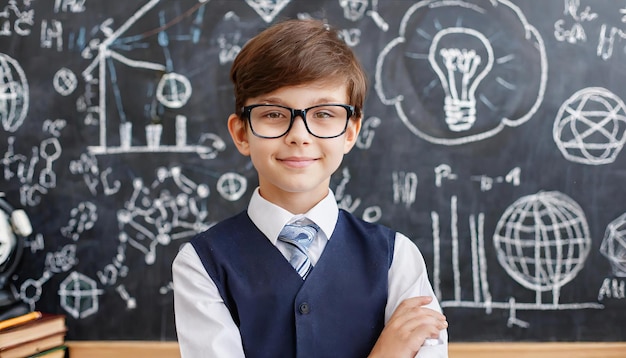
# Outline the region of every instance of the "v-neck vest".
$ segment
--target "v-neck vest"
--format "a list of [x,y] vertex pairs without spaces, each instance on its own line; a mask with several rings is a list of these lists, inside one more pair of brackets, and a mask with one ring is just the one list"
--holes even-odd
[[195,237],[191,241],[207,272],[214,281],[240,332],[246,357],[364,357],[368,355],[384,326],[384,311],[387,300],[388,270],[392,262],[395,232],[384,226],[365,222],[340,209],[337,225],[316,265],[304,281],[275,246],[254,225],[245,211],[216,225]]

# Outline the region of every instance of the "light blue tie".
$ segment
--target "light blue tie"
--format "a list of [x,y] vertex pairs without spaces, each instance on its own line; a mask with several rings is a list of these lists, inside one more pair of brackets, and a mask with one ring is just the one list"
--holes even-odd
[[308,255],[308,248],[316,236],[318,231],[317,225],[313,224],[304,224],[296,222],[292,224],[287,224],[280,233],[278,239],[287,244],[286,246],[290,254],[289,261],[290,263],[304,280],[311,270],[313,266]]

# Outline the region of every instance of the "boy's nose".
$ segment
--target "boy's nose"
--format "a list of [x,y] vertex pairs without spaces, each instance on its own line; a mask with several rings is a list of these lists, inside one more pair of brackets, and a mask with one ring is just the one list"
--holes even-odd
[[288,141],[305,141],[311,137],[311,136],[306,127],[305,121],[301,115],[296,115],[289,131],[286,135],[286,138],[288,138]]

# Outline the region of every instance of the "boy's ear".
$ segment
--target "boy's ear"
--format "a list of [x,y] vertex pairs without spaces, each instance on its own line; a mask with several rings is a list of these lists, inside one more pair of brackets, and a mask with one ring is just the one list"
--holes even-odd
[[361,123],[362,121],[360,117],[356,119],[351,119],[345,133],[344,154],[346,154],[352,149],[356,142],[361,128]]
[[228,126],[229,132],[234,143],[238,150],[242,155],[246,156],[250,155],[247,126],[246,127],[246,122],[237,115],[233,113],[229,116],[228,121]]

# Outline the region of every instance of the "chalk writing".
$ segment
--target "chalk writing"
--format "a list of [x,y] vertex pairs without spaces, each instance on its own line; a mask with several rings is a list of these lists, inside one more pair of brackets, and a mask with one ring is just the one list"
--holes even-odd
[[14,34],[21,36],[26,36],[30,35],[34,21],[34,9],[29,9],[29,0],[23,0],[24,8],[20,8],[17,1],[13,0],[8,2],[0,12],[0,36],[10,36]]
[[622,280],[605,278],[599,290],[598,296],[598,300],[600,301],[611,298],[614,299],[622,299],[626,298],[626,281]]

